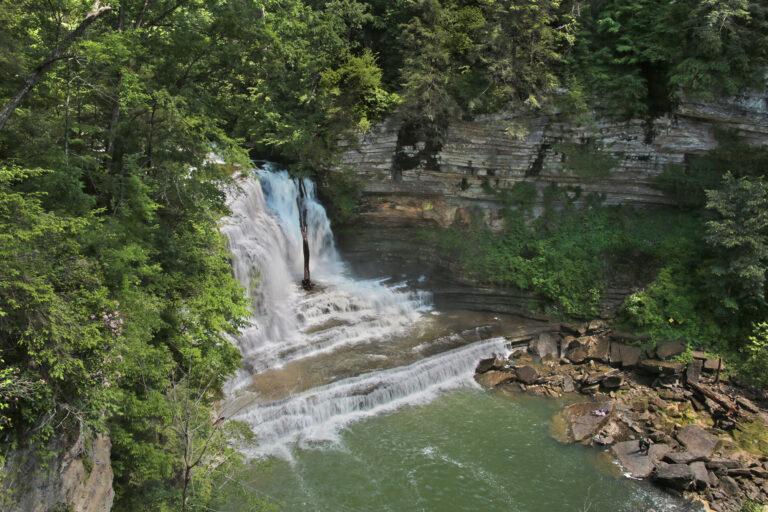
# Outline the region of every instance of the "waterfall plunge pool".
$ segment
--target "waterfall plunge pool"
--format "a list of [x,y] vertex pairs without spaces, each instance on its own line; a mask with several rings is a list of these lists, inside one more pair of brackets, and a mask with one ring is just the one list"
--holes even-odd
[[[701,510],[696,505],[687,503],[647,484],[624,479],[608,454],[589,448],[558,443],[550,434],[550,419],[559,407],[556,400],[463,388],[443,394],[428,404],[402,408],[390,414],[376,416],[351,425],[342,434],[338,444],[321,448],[295,449],[291,462],[281,458],[258,464],[236,479],[248,489],[262,496],[279,510],[294,512],[548,512],[682,512]],[[234,500],[220,506],[227,512],[243,512],[249,510]]]
[[523,319],[478,313],[433,311],[430,295],[384,279],[361,279],[354,276],[337,250],[328,217],[316,197],[314,184],[305,178],[313,278],[319,286],[309,293],[301,289],[302,264],[297,203],[299,183],[285,172],[266,167],[243,179],[228,195],[232,215],[221,224],[233,256],[233,271],[252,300],[252,319],[236,339],[245,365],[226,387],[225,415],[250,425],[258,444],[242,450],[255,461],[246,472],[233,478],[231,492],[222,492],[216,510],[243,512],[253,508],[238,499],[235,487],[259,495],[285,512],[393,511],[402,512],[516,511],[535,512],[566,511],[613,512],[698,510],[694,506],[645,484],[624,479],[605,454],[578,446],[561,445],[550,436],[550,419],[559,404],[547,399],[482,392],[471,380],[478,359],[505,352],[507,336],[532,329]]

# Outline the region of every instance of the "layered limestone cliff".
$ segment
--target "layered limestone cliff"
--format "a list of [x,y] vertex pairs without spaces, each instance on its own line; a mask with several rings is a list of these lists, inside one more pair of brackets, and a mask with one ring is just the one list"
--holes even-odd
[[[443,306],[504,312],[544,311],[547,305],[541,298],[523,290],[480,287],[462,281],[461,275],[451,269],[450,255],[437,255],[419,240],[418,228],[467,224],[473,216],[482,215],[491,228],[501,228],[502,193],[525,181],[528,194],[535,188],[534,213],[543,209],[545,190],[555,184],[576,199],[598,194],[605,204],[619,204],[642,208],[669,205],[672,201],[653,185],[659,175],[671,165],[684,166],[691,155],[701,155],[717,147],[717,131],[732,131],[753,145],[768,145],[768,95],[752,94],[743,98],[717,102],[685,102],[673,113],[655,119],[623,122],[595,120],[581,124],[563,115],[531,115],[502,114],[451,123],[439,141],[427,140],[396,119],[390,119],[347,147],[340,167],[355,172],[364,188],[361,222],[348,236],[340,236],[341,247],[359,271],[370,276],[387,274],[418,280],[435,292],[435,301]],[[625,279],[622,272],[611,278],[603,294],[602,315],[612,316],[628,294],[648,276]]]
[[114,497],[113,483],[113,473],[110,461],[111,441],[106,435],[98,435],[91,439],[81,436],[67,448],[67,444],[61,439],[54,441],[48,449],[54,455],[48,458],[32,450],[18,450],[8,455],[0,480],[0,509],[10,512],[107,512],[111,509]]
[[[500,192],[520,182],[530,182],[538,191],[536,200],[540,205],[545,187],[556,184],[584,197],[590,193],[602,194],[605,204],[622,204],[642,207],[669,204],[669,199],[653,186],[655,178],[670,164],[684,165],[689,156],[708,152],[717,146],[716,130],[731,130],[753,144],[768,144],[768,96],[755,94],[742,98],[714,103],[686,102],[673,113],[650,121],[634,120],[623,122],[600,120],[579,124],[561,115],[524,116],[512,114],[485,116],[472,121],[452,122],[440,143],[420,139],[395,119],[388,120],[345,149],[341,167],[352,169],[361,179],[366,197],[365,220],[387,225],[418,224],[446,225],[467,220],[472,209],[483,210],[492,226],[496,223]],[[589,171],[590,157],[595,159],[594,165],[598,173]]]

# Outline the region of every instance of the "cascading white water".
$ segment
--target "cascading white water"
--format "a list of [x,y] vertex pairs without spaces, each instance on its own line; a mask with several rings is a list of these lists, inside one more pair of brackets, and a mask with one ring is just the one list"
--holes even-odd
[[[310,241],[312,277],[318,288],[308,294],[299,285],[303,271],[303,258],[297,201],[299,191],[297,182],[284,171],[274,171],[268,167],[239,182],[239,189],[230,191],[228,203],[233,214],[223,222],[222,231],[227,236],[233,257],[234,273],[251,298],[253,315],[249,326],[243,330],[237,340],[248,372],[252,373],[279,366],[296,359],[331,351],[343,346],[384,339],[405,333],[429,306],[429,294],[408,292],[385,286],[378,281],[352,279],[335,247],[329,220],[323,207],[317,200],[313,181],[305,179],[308,230]],[[243,373],[235,386],[247,383],[247,373]]]
[[259,405],[239,414],[235,418],[254,426],[259,442],[258,448],[246,449],[246,453],[251,456],[274,454],[290,457],[290,445],[308,446],[313,442],[337,440],[338,431],[348,423],[395,409],[406,404],[426,403],[440,392],[471,384],[477,360],[497,354],[502,355],[508,354],[506,338],[498,337],[476,343],[421,360],[407,366],[369,373],[335,382],[280,401]]
[[[305,179],[312,276],[317,288],[307,293],[299,285],[303,272],[303,258],[297,201],[299,184],[284,171],[275,171],[267,167],[244,179],[228,196],[232,215],[221,225],[233,255],[235,275],[252,299],[252,320],[236,340],[243,355],[245,367],[226,389],[235,403],[240,390],[247,389],[252,375],[266,370],[280,368],[288,363],[358,344],[386,341],[406,334],[429,308],[429,295],[422,292],[409,292],[405,287],[384,285],[381,281],[353,279],[337,252],[326,211],[316,199],[314,183]],[[257,435],[259,447],[244,450],[251,455],[278,454],[289,456],[291,444],[334,439],[339,429],[351,421],[394,409],[405,404],[422,402],[434,396],[438,391],[472,383],[474,365],[478,358],[504,351],[504,339],[493,338],[402,367],[369,373],[335,382],[277,401],[247,401],[246,409],[236,413],[236,417],[249,423]]]

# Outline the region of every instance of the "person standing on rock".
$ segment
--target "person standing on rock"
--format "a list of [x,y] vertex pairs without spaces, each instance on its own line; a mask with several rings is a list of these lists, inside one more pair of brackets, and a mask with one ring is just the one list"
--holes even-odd
[[639,441],[639,447],[638,451],[640,454],[647,455],[652,442],[648,437],[642,436]]

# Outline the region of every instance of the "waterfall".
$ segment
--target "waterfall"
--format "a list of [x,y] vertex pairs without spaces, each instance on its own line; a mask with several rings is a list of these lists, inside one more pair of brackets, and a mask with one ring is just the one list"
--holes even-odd
[[[410,333],[430,308],[430,296],[423,292],[415,292],[402,285],[389,286],[378,280],[363,280],[352,277],[336,248],[329,220],[317,198],[314,182],[304,178],[314,289],[306,292],[299,284],[303,274],[302,242],[297,201],[299,184],[284,171],[277,171],[267,166],[240,180],[238,186],[227,192],[231,214],[221,225],[233,256],[233,272],[251,298],[251,320],[235,340],[243,354],[244,368],[227,386],[231,415],[250,424],[260,445],[243,449],[250,456],[277,454],[290,456],[290,446],[335,439],[339,429],[350,422],[405,405],[424,402],[440,391],[473,383],[473,372],[477,359],[505,351],[504,338],[493,338],[420,360],[410,365],[365,373],[355,377],[339,380],[275,401],[264,401],[248,388],[253,375],[269,370],[278,372],[291,362],[333,352],[335,357],[342,357],[345,348],[366,343],[393,341]],[[303,378],[288,372],[289,378]]]
[[506,338],[500,337],[489,339],[418,361],[410,365],[386,370],[373,372],[335,382],[280,401],[258,405],[237,415],[236,419],[246,422],[254,428],[259,444],[257,448],[245,448],[246,454],[252,457],[267,455],[280,455],[290,457],[290,447],[295,444],[306,447],[321,441],[336,441],[339,430],[350,422],[393,410],[401,406],[428,402],[440,392],[473,384],[474,370],[479,359],[508,352]]
[[246,385],[249,374],[280,366],[293,360],[332,351],[344,346],[385,339],[404,334],[429,309],[430,295],[385,286],[381,281],[353,279],[335,247],[330,222],[322,205],[318,202],[314,182],[305,178],[306,199],[312,275],[317,289],[307,293],[299,285],[303,272],[302,243],[297,202],[299,191],[297,182],[284,171],[275,171],[268,165],[241,181],[227,196],[232,215],[224,220],[221,228],[228,240],[233,259],[234,274],[250,296],[252,316],[248,326],[241,332],[236,341],[243,355],[245,370],[230,388]]

